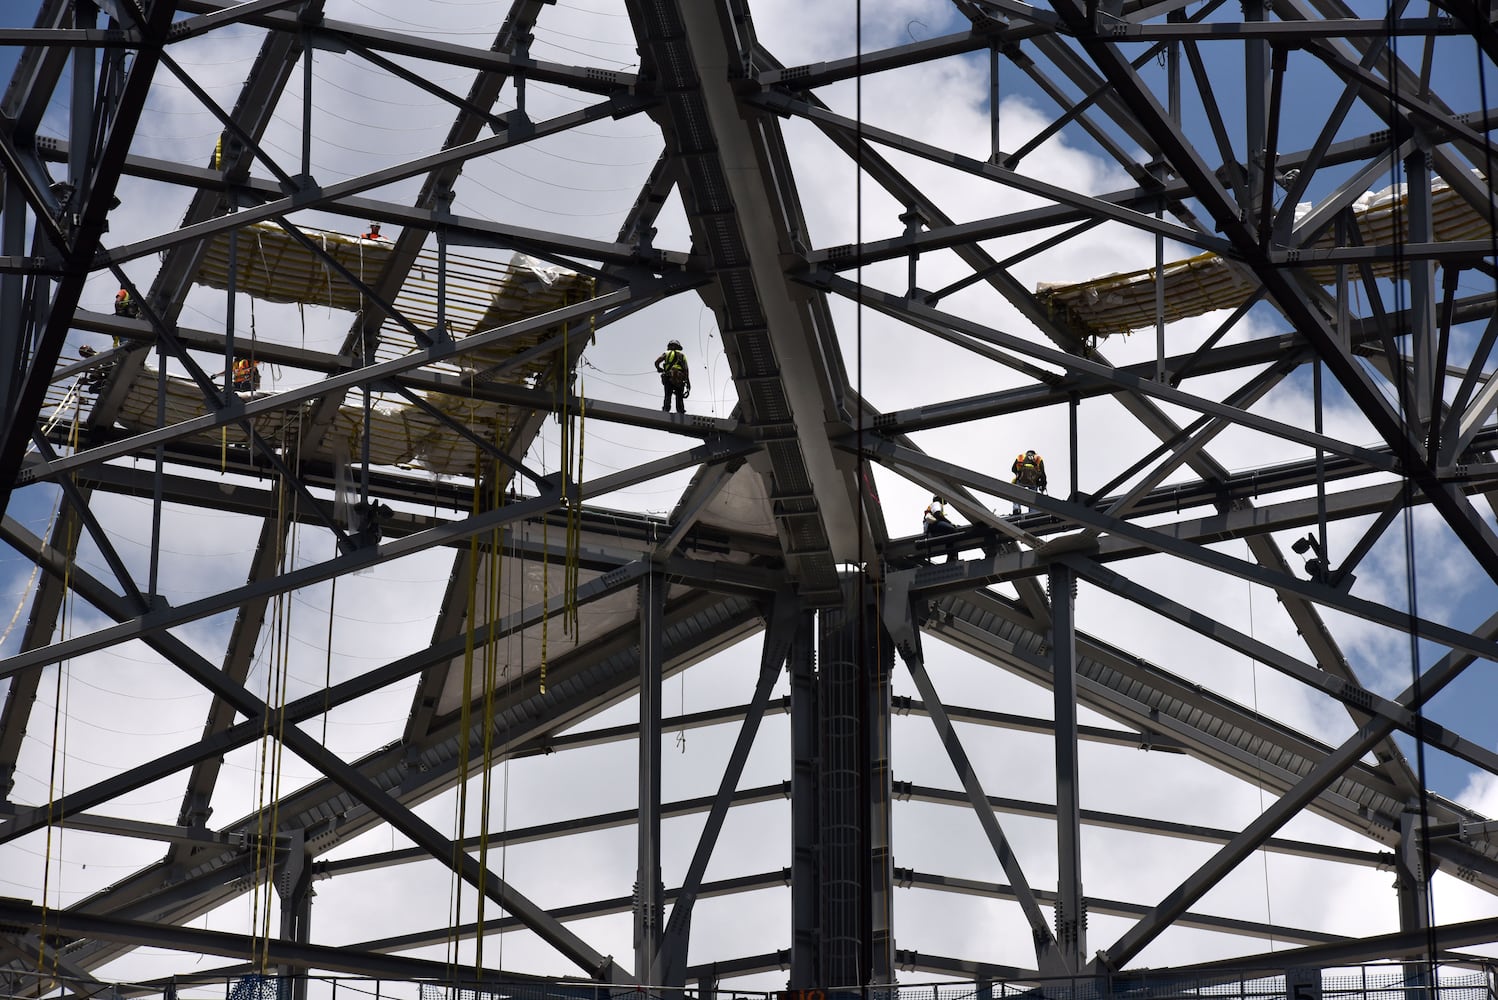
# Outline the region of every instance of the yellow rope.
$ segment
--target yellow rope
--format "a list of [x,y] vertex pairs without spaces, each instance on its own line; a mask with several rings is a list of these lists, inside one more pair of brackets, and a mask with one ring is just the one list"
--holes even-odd
[[[283,603],[285,608],[278,659],[279,680],[275,706],[279,709],[285,707],[290,675],[292,602],[289,595],[285,595]],[[273,839],[278,831],[283,772],[284,737],[286,722],[285,713],[278,715],[272,776],[272,802],[270,829]],[[282,573],[293,569],[299,536],[299,494],[295,494],[289,528],[289,543],[286,547],[291,565],[283,567]],[[293,435],[289,421],[282,424],[282,454],[292,454],[292,470],[300,470],[300,432]],[[271,922],[271,894],[268,890],[264,918],[263,953],[261,962],[262,974],[268,969],[270,960]],[[267,876],[273,880],[275,876],[276,853],[273,840]]]
[[[485,887],[488,871],[490,817],[491,813],[495,695],[499,665],[499,652],[493,626],[499,617],[499,598],[501,583],[503,528],[496,526],[491,529],[488,561],[487,620],[491,631],[486,639],[484,653],[484,747],[480,836],[480,880],[477,897],[475,972],[483,970],[484,921],[487,898]],[[491,463],[491,508],[498,509],[504,505],[504,469],[496,458]],[[494,438],[497,446],[501,443],[500,423],[496,415],[494,423]],[[504,435],[506,449],[508,435]]]
[[[289,677],[291,601],[287,595],[277,594],[273,601],[270,646],[266,660],[265,711],[263,718],[256,790],[257,807],[254,857],[255,873],[252,891],[252,955],[260,973],[267,974],[270,963],[271,918],[277,857],[275,838],[278,827],[285,725],[284,715],[279,718],[273,734],[271,728],[271,713],[285,704]],[[276,527],[277,571],[285,574],[290,568],[288,561],[293,561],[296,541],[297,507],[287,510],[288,482],[284,476],[278,482]],[[283,423],[281,441],[283,454],[290,451],[289,426]],[[299,464],[299,454],[293,454],[293,468]],[[262,881],[264,885],[264,904],[261,900]]]

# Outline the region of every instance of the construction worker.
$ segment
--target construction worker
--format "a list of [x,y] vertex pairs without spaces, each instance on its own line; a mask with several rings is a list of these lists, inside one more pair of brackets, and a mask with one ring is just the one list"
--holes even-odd
[[[933,495],[930,503],[925,509],[923,517],[923,533],[928,542],[933,542],[942,537],[956,533],[960,529],[949,520],[945,510],[945,503],[940,495]],[[946,550],[948,562],[956,556],[955,545],[948,545]]]
[[368,225],[368,231],[361,235],[361,239],[370,240],[381,240],[385,239],[380,232],[381,227],[380,223],[371,221]]
[[114,315],[137,319],[140,314],[140,305],[133,299],[127,287],[121,287],[115,296],[114,305]]
[[[1047,491],[1047,477],[1043,458],[1033,450],[1029,450],[1017,456],[1012,465],[1013,483],[1043,493]],[[1021,505],[1015,501],[1012,511],[1013,517],[1021,514]]]
[[248,358],[239,358],[234,361],[232,372],[232,382],[233,390],[238,393],[258,391],[261,379],[259,368],[259,363]]
[[690,395],[691,386],[688,365],[679,340],[672,339],[668,343],[667,348],[654,362],[655,369],[660,374],[664,392],[662,412],[669,411],[672,398],[675,398],[677,413],[684,414],[684,399]]

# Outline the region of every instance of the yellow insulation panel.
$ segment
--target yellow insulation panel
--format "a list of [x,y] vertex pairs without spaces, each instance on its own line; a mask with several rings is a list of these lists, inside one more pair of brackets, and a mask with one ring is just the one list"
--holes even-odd
[[[325,306],[352,312],[362,308],[361,293],[317,254],[300,243],[273,222],[261,222],[239,228],[235,274],[238,291],[267,301]],[[303,228],[301,232],[362,282],[373,283],[387,262],[394,248],[388,240],[368,240],[346,234]],[[229,282],[229,233],[223,231],[212,240],[195,280],[210,287],[227,290]]]
[[[158,372],[147,365],[129,386],[117,418],[120,424],[133,431],[145,431],[157,427]],[[168,375],[166,386],[166,422],[168,426],[201,416],[207,411],[202,394],[196,383],[184,377]],[[255,430],[279,446],[288,434],[295,436],[299,414],[295,409],[259,416],[252,421]],[[228,444],[245,446],[250,441],[239,424],[232,424],[221,430],[216,428],[194,436],[195,440],[219,443],[227,436]],[[264,393],[240,394],[243,399],[258,397]]]
[[[473,475],[477,447],[420,408],[397,396],[376,395],[371,407],[368,429],[370,462],[378,466],[418,468],[445,475]],[[481,287],[483,311],[469,330],[482,331],[560,307],[592,294],[592,279],[518,255],[507,268],[489,265],[492,279]],[[529,411],[450,394],[428,393],[423,395],[435,407],[489,441],[503,445]],[[556,326],[430,366],[430,370],[473,372],[483,382],[484,371],[563,331]],[[345,394],[328,435],[334,452],[360,457],[365,433],[363,398],[357,391]],[[119,415],[120,423],[136,431],[157,426],[157,373],[147,367],[133,381]],[[207,410],[194,382],[170,375],[167,381],[166,420],[169,425],[202,415]],[[279,447],[287,432],[294,433],[299,410],[258,417],[255,428]],[[519,382],[546,375],[557,356],[549,353],[498,377],[498,381]],[[239,426],[227,429],[229,444],[249,443]],[[591,331],[588,321],[573,321],[577,337],[588,337]],[[221,441],[218,429],[200,435],[203,440]],[[382,358],[394,348],[393,337],[382,345]],[[415,350],[410,342],[393,356]]]
[[[1082,331],[1101,336],[1153,326],[1156,321],[1156,271],[1152,268],[1071,284],[1040,284],[1036,292],[1041,302]],[[1165,264],[1163,272],[1165,323],[1241,304],[1259,285],[1247,270],[1233,267],[1216,255],[1209,253]],[[1408,240],[1407,208],[1403,186],[1366,194],[1353,205],[1365,246],[1394,245],[1396,218],[1400,224],[1399,241]],[[1493,231],[1485,219],[1442,181],[1432,188],[1433,228],[1435,239],[1440,242],[1489,239]],[[1335,265],[1307,267],[1308,274],[1320,284],[1329,285],[1336,281]],[[1394,273],[1395,263],[1385,260],[1372,265],[1375,274],[1386,278]],[[1331,248],[1335,242],[1330,232],[1315,243],[1316,248]],[[1299,206],[1298,218],[1312,210],[1310,205]]]
[[[476,446],[458,435],[419,408],[379,396],[372,405],[369,424],[370,462],[377,466],[418,468],[441,474],[470,475],[474,472]],[[133,431],[146,431],[157,426],[157,373],[146,367],[130,387],[117,418],[120,424]],[[363,404],[359,393],[349,393],[335,417],[329,440],[341,443],[332,452],[357,459],[361,454],[364,421]],[[184,377],[167,377],[166,423],[170,425],[201,416],[207,411],[197,385]],[[298,432],[299,410],[295,409],[255,417],[253,427],[277,449],[291,446]],[[493,440],[496,420],[502,408],[486,404],[465,408],[449,396],[435,401],[461,422]],[[192,436],[194,441],[218,444],[226,440],[230,446],[247,446],[250,440],[238,423]],[[501,438],[510,431],[507,424],[500,425]]]

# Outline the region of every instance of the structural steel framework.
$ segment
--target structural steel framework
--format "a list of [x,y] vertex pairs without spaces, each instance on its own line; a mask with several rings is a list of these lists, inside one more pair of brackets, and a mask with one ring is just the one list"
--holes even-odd
[[[1473,961],[1498,938],[1498,828],[1434,774],[1498,777],[1492,710],[1498,634],[1495,212],[1487,81],[1498,77],[1493,5],[1469,0],[1347,6],[1340,0],[967,0],[773,5],[755,0],[523,0],[463,7],[464,29],[439,31],[443,10],[303,0],[39,0],[34,26],[0,29],[14,68],[0,111],[1,502],[19,619],[2,658],[0,972],[14,996],[127,975],[140,948],[224,958],[211,974],[275,971],[494,982],[541,975],[670,987],[768,975],[805,989],[866,986],[918,975],[974,980],[1088,977],[1122,990],[1146,964],[1194,971]],[[618,192],[604,220],[569,223],[567,186],[549,188],[550,227],[473,194],[494,169],[628,128],[654,163],[591,162]],[[644,356],[710,324],[728,393],[720,412],[677,415],[583,387],[612,342]],[[361,659],[332,640],[338,598],[418,562],[444,566],[412,647]],[[1241,914],[1221,901],[1263,856],[1297,859],[1309,879],[1379,871],[1386,912]],[[1195,761],[1260,804],[1223,820],[1100,795],[1094,754],[1129,752],[1146,768]],[[503,864],[498,851],[630,831],[625,894],[559,899],[563,870]],[[174,739],[133,745],[148,712],[121,709],[113,734],[67,731],[66,682],[173,684]],[[340,885],[422,864],[436,908],[387,897],[379,936],[318,918]],[[443,110],[403,147],[340,160],[348,132],[404,124],[390,105],[330,81],[346,66]],[[507,827],[497,804],[500,771],[546,754],[559,760],[552,821]],[[672,732],[728,733],[701,795],[672,799],[661,778]],[[781,865],[749,872],[724,861],[733,815],[778,802]],[[284,684],[291,606],[314,595],[330,617],[310,692]],[[672,716],[667,679],[729,657],[741,689],[714,708]],[[993,925],[917,935],[901,908],[916,893],[979,898]],[[1051,493],[1013,482],[999,426],[1051,429]],[[623,812],[562,757],[625,747],[639,795]],[[937,691],[954,661],[1045,695],[1039,712],[1002,695],[958,705]],[[1128,864],[1099,846],[1121,831],[1138,852],[1187,860],[1125,899],[1097,890]],[[1045,752],[1007,759],[1004,773],[1037,772],[1054,795],[1018,798],[989,765],[989,733],[1040,735]],[[980,832],[979,879],[903,861],[960,828]],[[405,704],[398,731],[350,751],[328,735],[374,699]],[[968,525],[937,540],[880,500],[944,495]],[[933,730],[947,786],[911,780],[897,724]],[[175,112],[211,122],[191,157],[159,153],[160,123]],[[192,531],[194,516],[235,524],[249,541],[242,565]],[[1244,677],[1274,676],[1305,711],[1262,712]],[[708,905],[758,926],[769,894],[769,929],[689,933]],[[593,917],[629,913],[632,956],[592,938]],[[1215,592],[1274,595],[1256,623],[1220,613]],[[837,56],[788,66],[798,41],[830,24]],[[935,81],[924,122],[896,117],[899,88]],[[1061,146],[1102,166],[1087,184],[1045,168]],[[758,786],[744,777],[772,737],[783,775]],[[235,900],[255,908],[242,927],[194,925]],[[507,962],[502,940],[519,932],[551,950]],[[252,389],[232,382],[241,357],[279,375]],[[845,186],[843,231],[827,230],[829,179]],[[664,513],[626,499],[640,486],[672,491]],[[936,127],[956,107],[989,132]],[[341,327],[331,340],[307,334],[311,310]],[[993,388],[949,399],[969,368]],[[583,55],[602,38],[624,47],[621,61]],[[913,374],[927,356],[943,358],[951,379]],[[941,810],[937,825],[904,819],[916,803]],[[399,235],[358,236],[371,219]]]

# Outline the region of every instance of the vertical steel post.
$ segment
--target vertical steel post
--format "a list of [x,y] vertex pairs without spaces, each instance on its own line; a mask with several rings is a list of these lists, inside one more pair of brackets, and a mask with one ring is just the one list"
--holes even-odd
[[[27,366],[23,361],[25,353],[25,339],[22,333],[26,282],[25,275],[13,272],[0,273],[0,357],[8,361],[0,369],[0,419],[8,419],[15,406]],[[15,174],[7,172],[4,176],[5,187],[3,209],[0,213],[0,254],[14,258],[25,257],[28,210],[23,186]]]
[[1069,398],[1069,434],[1070,496],[1076,498],[1080,496],[1079,475],[1079,397],[1078,393],[1072,393]]
[[[310,911],[312,896],[312,866],[307,855],[304,829],[294,829],[291,833],[284,855],[278,851],[276,887],[280,900],[280,934],[282,939],[305,944],[310,942]],[[307,972],[287,965],[280,965],[277,971],[279,981],[277,995],[284,1000],[306,1000],[308,988]]]
[[[1244,121],[1246,132],[1247,203],[1239,206],[1241,220],[1247,221],[1265,196],[1266,181],[1264,160],[1267,137],[1268,90],[1270,74],[1268,42],[1262,38],[1248,38],[1244,43],[1245,92]],[[1267,19],[1268,0],[1243,0],[1242,7],[1245,22],[1261,22]]]
[[[1165,325],[1164,264],[1164,236],[1157,233],[1155,237],[1155,267],[1154,296],[1156,347],[1156,382],[1165,383],[1168,377],[1165,367],[1166,350],[1164,329]],[[1163,219],[1164,199],[1161,197],[1155,214],[1157,219]]]
[[999,46],[996,44],[990,47],[990,70],[989,93],[991,132],[991,151],[989,163],[998,164],[1001,156],[1000,115],[1000,73],[1001,59]]
[[[1325,451],[1319,447],[1315,451],[1315,460],[1317,491],[1317,536],[1320,573],[1315,575],[1325,581],[1330,570],[1327,530],[1327,496],[1325,474]],[[1323,363],[1318,357],[1313,363],[1313,426],[1317,434],[1324,433]]]
[[792,939],[789,986],[794,989],[808,989],[818,986],[822,969],[819,911],[819,778],[817,762],[819,749],[820,713],[817,700],[814,645],[815,613],[801,613],[789,657],[792,774],[791,789],[792,835],[791,881]]
[[[152,512],[149,551],[148,598],[153,608],[159,604],[160,545],[162,534],[162,518],[164,498],[165,466],[166,451],[164,442],[158,442],[154,449],[154,475],[152,481]],[[167,425],[167,400],[168,388],[166,339],[158,337],[156,346],[157,384],[156,426],[161,429]]]
[[661,729],[662,658],[665,581],[661,574],[653,570],[639,583],[640,663],[637,850],[638,858],[634,913],[635,975],[643,985],[658,985],[662,979],[657,968],[662,924],[664,892],[660,872]]
[[[1167,96],[1169,113],[1173,122],[1179,126],[1182,118],[1181,87],[1181,44],[1172,40],[1167,47]],[[1186,10],[1182,8],[1169,11],[1167,21],[1172,24],[1184,24],[1187,20]]]
[[868,813],[870,958],[867,985],[887,985],[894,982],[893,878],[892,841],[892,782],[890,762],[891,678],[893,663],[893,643],[887,641],[874,597],[874,583],[866,578],[860,578],[859,597],[865,614],[861,623],[864,646],[861,656],[865,663],[868,760]]
[[1054,740],[1058,866],[1058,888],[1055,924],[1058,950],[1065,965],[1076,973],[1086,967],[1086,917],[1081,874],[1080,841],[1080,814],[1075,627],[1075,571],[1063,563],[1050,566],[1051,636],[1055,730]]
[[[1421,815],[1416,809],[1409,809],[1400,816],[1400,842],[1395,854],[1396,889],[1401,933],[1410,933],[1430,930],[1427,859],[1423,850],[1423,841],[1417,844],[1417,835],[1421,826]],[[1435,954],[1423,955],[1416,952],[1402,956],[1407,959],[1404,971],[1405,1000],[1429,1000],[1430,972]]]
[[860,987],[890,983],[894,968],[890,908],[892,869],[889,853],[888,682],[894,652],[868,588],[859,580],[845,580],[843,604],[820,612],[818,693],[822,717],[819,798],[822,927],[819,934],[824,963],[822,988]]
[[310,30],[303,35],[302,68],[303,99],[302,104],[302,125],[300,171],[301,175],[299,180],[304,183],[310,181],[312,176],[311,151],[313,68],[312,64],[313,56],[312,36]]
[[223,385],[226,400],[231,402],[236,398],[233,394],[234,381],[235,342],[238,252],[239,232],[238,227],[228,230],[228,265],[225,316],[225,343]]
[[[76,217],[86,197],[92,178],[95,76],[95,48],[80,46],[72,51],[72,91],[70,105],[69,149],[68,166],[72,192],[67,208],[70,217]],[[74,25],[78,30],[97,28],[97,9],[91,0],[74,0]]]
[[[1435,301],[1434,260],[1405,260],[1410,298],[1409,307],[1414,390],[1414,418],[1421,428],[1427,427],[1441,396],[1441,373],[1438,369]],[[1427,243],[1433,240],[1433,228],[1430,155],[1428,149],[1418,148],[1404,160],[1408,214],[1408,242]]]
[[[445,226],[437,228],[438,263],[437,284],[437,310],[436,325],[432,335],[435,343],[447,339],[447,328],[448,324],[446,306],[448,271],[448,236]],[[444,208],[451,203],[444,203]]]

